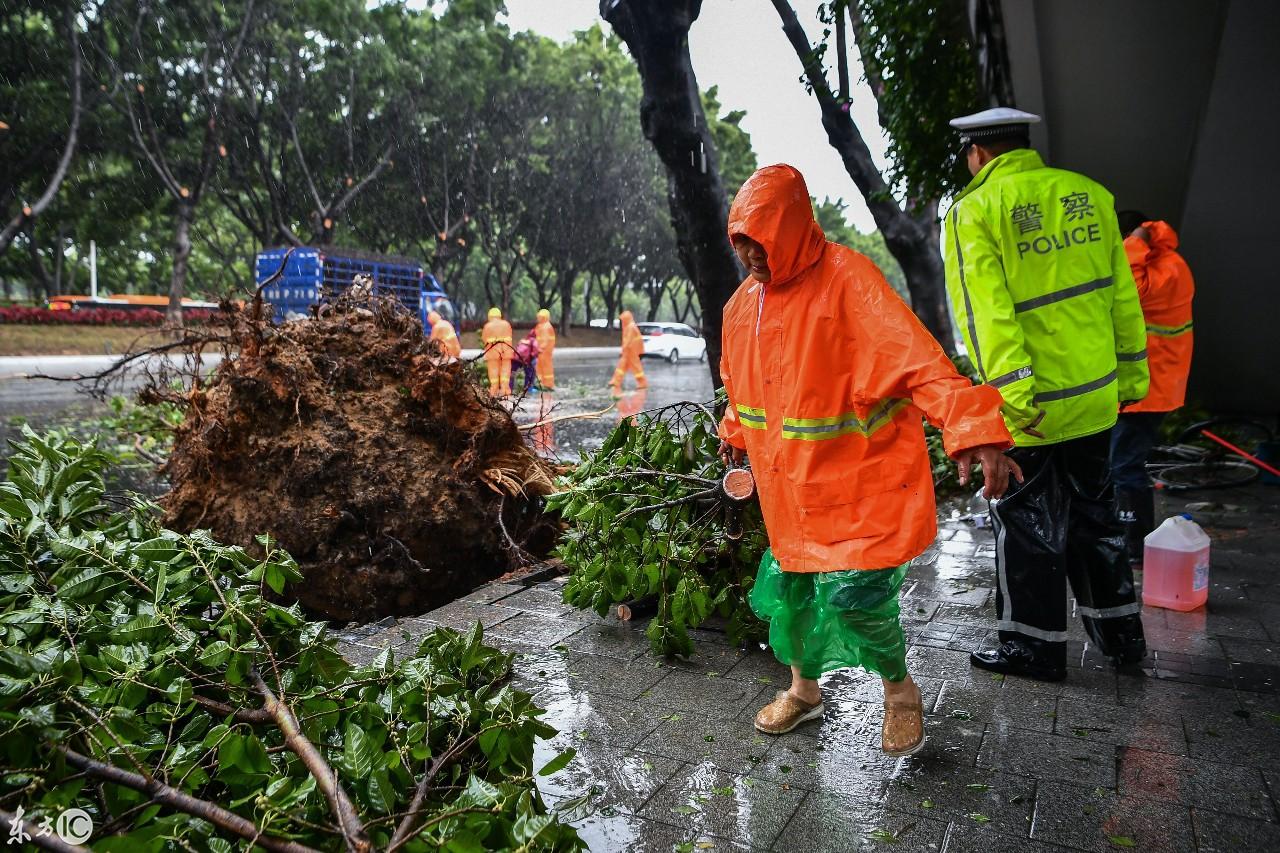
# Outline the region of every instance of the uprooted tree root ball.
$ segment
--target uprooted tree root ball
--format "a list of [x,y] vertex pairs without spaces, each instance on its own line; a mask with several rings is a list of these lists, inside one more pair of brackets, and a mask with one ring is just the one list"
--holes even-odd
[[178,394],[154,382],[143,398],[176,400],[187,410],[164,471],[173,487],[163,499],[165,525],[183,532],[207,527],[219,541],[256,548],[255,537],[265,531],[296,559],[306,579],[294,587],[305,608],[336,621],[423,612],[513,568],[518,555],[546,553],[554,543],[557,526],[541,514],[541,498],[552,491],[552,470],[527,447],[509,413],[489,399],[464,362],[447,360],[424,336],[420,323],[391,300],[342,298],[315,318],[273,326],[261,318],[261,306],[225,309],[223,346],[229,355],[211,377]]

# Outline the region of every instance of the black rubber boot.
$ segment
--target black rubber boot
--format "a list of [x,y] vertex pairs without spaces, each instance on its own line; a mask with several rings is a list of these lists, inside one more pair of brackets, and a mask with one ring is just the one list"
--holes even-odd
[[1006,640],[996,649],[971,653],[970,660],[973,666],[1000,674],[1019,676],[1044,681],[1060,681],[1066,678],[1065,657],[1065,643],[1041,643],[1019,640]]

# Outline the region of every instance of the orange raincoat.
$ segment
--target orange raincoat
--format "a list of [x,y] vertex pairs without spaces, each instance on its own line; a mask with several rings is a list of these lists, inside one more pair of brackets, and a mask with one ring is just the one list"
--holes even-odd
[[513,333],[510,323],[499,315],[488,320],[484,326],[481,333],[491,395],[500,397],[511,395],[510,377],[512,360],[514,356]]
[[1146,324],[1150,389],[1145,399],[1125,408],[1125,412],[1168,412],[1183,406],[1193,347],[1192,302],[1195,288],[1192,274],[1184,259],[1177,253],[1178,237],[1174,229],[1162,220],[1142,223],[1150,235],[1150,244],[1138,237],[1128,237],[1123,243],[1137,287]]
[[641,358],[644,352],[644,343],[642,334],[635,322],[631,311],[625,309],[620,315],[622,339],[621,354],[610,385],[620,388],[626,372],[634,372],[637,388],[647,388],[647,382],[641,362]]
[[544,389],[551,390],[555,387],[553,357],[556,344],[556,331],[549,318],[549,312],[539,311],[539,320],[534,329],[539,349],[539,353],[536,368],[538,382]]
[[430,341],[441,341],[441,347],[446,354],[455,357],[461,357],[461,345],[453,326],[449,321],[443,319],[438,313],[433,311],[428,314],[428,319],[431,324]]
[[761,168],[739,191],[729,215],[729,236],[744,235],[764,245],[772,278],[766,286],[749,277],[725,306],[721,371],[730,405],[720,425],[720,437],[749,455],[773,552],[785,572],[815,572],[896,567],[921,553],[936,537],[936,512],[930,464],[920,414],[941,427],[948,454],[983,445],[1011,448],[1013,442],[1000,414],[1001,392],[989,386],[975,386],[958,374],[946,355],[869,258],[827,240],[814,218],[803,176],[789,165]]

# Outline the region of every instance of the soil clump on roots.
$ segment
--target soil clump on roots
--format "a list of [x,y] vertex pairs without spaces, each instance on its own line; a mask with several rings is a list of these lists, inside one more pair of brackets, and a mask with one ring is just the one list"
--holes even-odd
[[552,491],[552,469],[528,448],[508,411],[489,399],[466,362],[450,360],[424,336],[420,322],[391,299],[342,297],[312,318],[274,326],[262,318],[262,305],[225,309],[224,360],[210,378],[177,395],[155,384],[143,396],[175,400],[187,409],[164,472],[173,488],[162,500],[166,525],[183,532],[206,528],[219,540],[257,550],[256,536],[267,533],[295,556],[306,579],[288,590],[308,610],[332,620],[362,620],[424,612],[510,570],[521,555],[544,555],[554,543],[556,524],[541,514],[542,497]]

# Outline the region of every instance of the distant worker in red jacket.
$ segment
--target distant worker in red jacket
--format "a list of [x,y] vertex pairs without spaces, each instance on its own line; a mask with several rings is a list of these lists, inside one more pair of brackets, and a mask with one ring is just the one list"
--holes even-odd
[[1178,234],[1167,222],[1154,220],[1137,211],[1118,212],[1119,229],[1125,237],[1124,246],[1136,284],[1146,325],[1150,391],[1143,401],[1123,407],[1112,437],[1112,469],[1117,492],[1117,510],[1125,526],[1130,562],[1141,563],[1144,538],[1155,527],[1154,490],[1144,467],[1166,414],[1183,406],[1193,349],[1192,303],[1195,287],[1190,268],[1178,252]]

